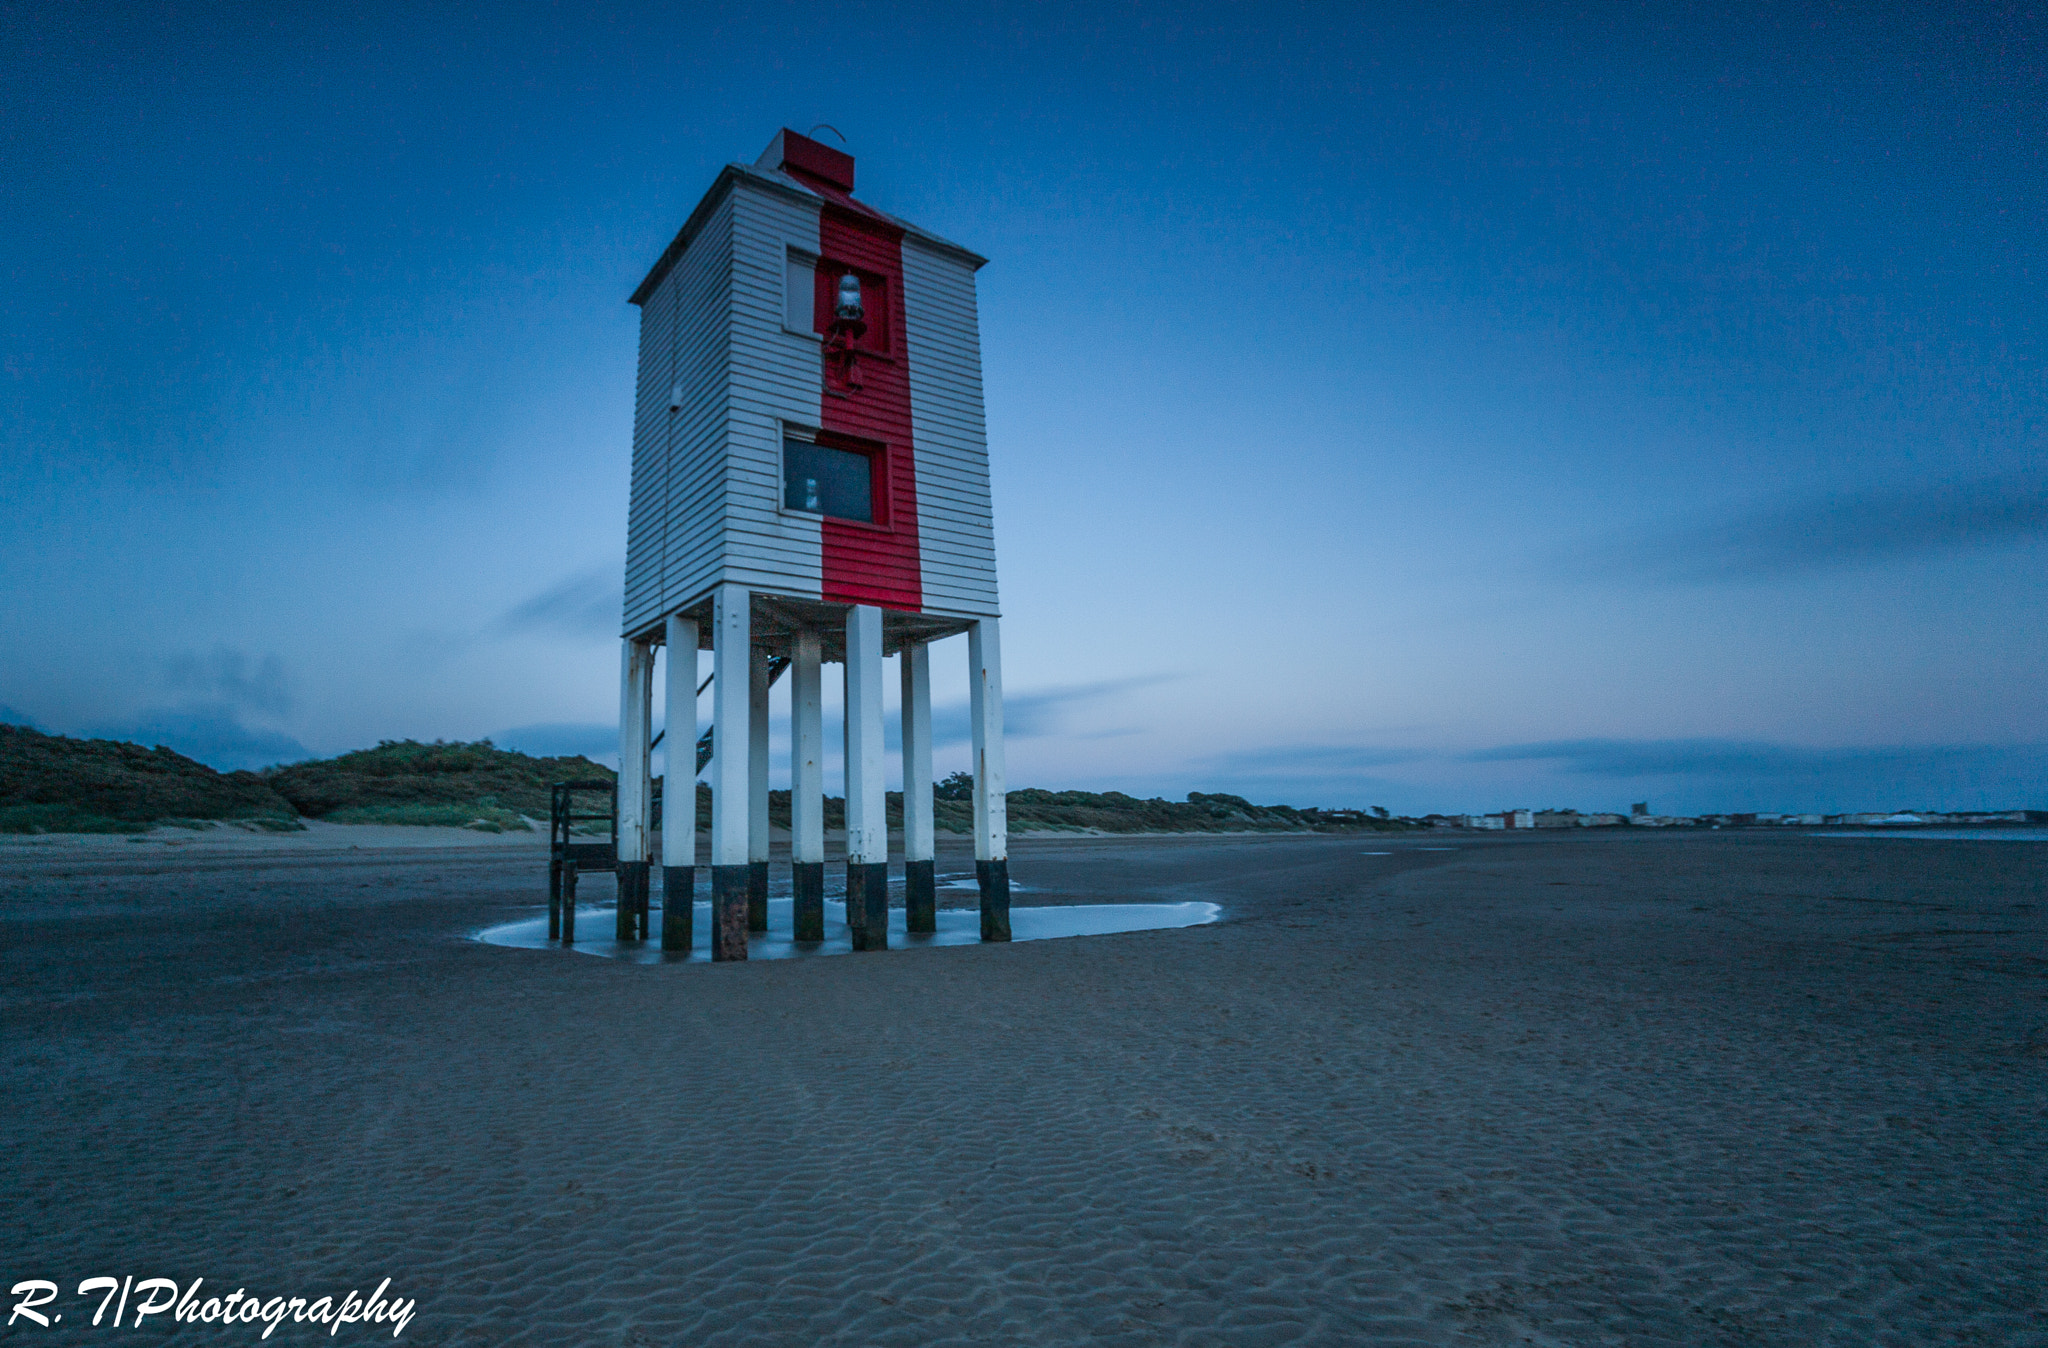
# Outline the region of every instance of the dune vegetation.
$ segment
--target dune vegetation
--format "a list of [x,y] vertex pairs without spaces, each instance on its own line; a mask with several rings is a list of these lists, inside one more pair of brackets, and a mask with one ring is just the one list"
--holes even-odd
[[394,740],[329,759],[308,761],[267,771],[263,779],[302,815],[335,823],[461,826],[491,831],[528,829],[528,819],[544,820],[549,816],[551,783],[563,780],[612,779],[615,773],[584,757],[536,757],[496,747],[489,741],[424,743]]
[[[0,833],[141,832],[165,823],[202,827],[218,821],[240,821],[257,828],[294,830],[310,818],[332,823],[453,826],[493,832],[527,830],[549,815],[551,785],[558,780],[614,780],[614,771],[584,757],[533,757],[489,742],[392,741],[338,756],[250,772],[219,772],[167,748],[49,735],[24,727],[0,725]],[[1182,801],[1137,798],[1122,793],[1021,789],[1007,794],[1010,831],[1104,833],[1384,830],[1413,826],[1378,812],[1255,805],[1240,796],[1195,792]],[[971,833],[972,779],[957,772],[935,786],[935,827],[953,834]],[[790,792],[774,791],[770,798],[771,825],[786,830],[790,822]],[[844,799],[834,796],[824,801],[825,826],[833,831],[844,827]],[[711,790],[700,781],[694,794],[699,827],[710,827]],[[889,792],[886,809],[891,827],[902,826],[902,794]]]
[[23,726],[0,724],[0,833],[138,833],[160,824],[206,826],[213,821],[236,820],[271,829],[299,829],[298,811],[258,774],[242,771],[222,773],[164,747],[148,748],[125,742],[51,735]]

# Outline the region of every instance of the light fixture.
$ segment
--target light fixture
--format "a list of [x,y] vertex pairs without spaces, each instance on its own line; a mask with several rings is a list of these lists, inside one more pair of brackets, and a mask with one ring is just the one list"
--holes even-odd
[[[848,395],[860,391],[855,344],[869,331],[864,319],[864,307],[861,282],[858,276],[849,271],[842,274],[838,282],[834,315],[827,332],[824,351],[828,376],[828,391]],[[839,387],[835,390],[829,386],[835,383]]]

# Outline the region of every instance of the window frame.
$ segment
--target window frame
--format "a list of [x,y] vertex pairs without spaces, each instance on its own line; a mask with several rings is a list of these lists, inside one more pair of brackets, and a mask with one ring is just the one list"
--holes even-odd
[[[823,522],[830,521],[846,527],[889,533],[895,532],[889,507],[892,498],[888,444],[796,423],[781,422],[778,445],[776,507],[778,514]],[[862,520],[790,507],[787,503],[789,486],[787,446],[790,440],[862,455],[868,459],[871,520]]]
[[[804,337],[814,342],[822,342],[824,336],[815,330],[815,277],[821,260],[817,254],[792,242],[784,247],[782,326],[784,332]],[[801,272],[802,282],[797,281]]]

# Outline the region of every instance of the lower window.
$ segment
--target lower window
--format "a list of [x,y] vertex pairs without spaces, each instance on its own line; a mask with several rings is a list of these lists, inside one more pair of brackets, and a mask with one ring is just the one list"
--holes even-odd
[[873,522],[873,467],[869,454],[800,440],[786,439],[784,458],[785,505],[787,509],[864,522]]

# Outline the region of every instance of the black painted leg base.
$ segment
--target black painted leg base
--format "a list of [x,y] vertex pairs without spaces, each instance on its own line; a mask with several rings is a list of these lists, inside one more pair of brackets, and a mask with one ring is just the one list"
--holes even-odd
[[694,866],[663,867],[664,898],[661,948],[666,952],[686,953],[691,950],[694,938]]
[[866,868],[848,861],[846,868],[844,913],[849,932],[857,933],[864,922],[865,914],[864,896]]
[[980,896],[981,938],[985,942],[1011,940],[1010,907],[1010,891],[1006,858],[992,861],[977,860],[976,867]]
[[849,914],[859,911],[860,921],[852,929],[854,951],[886,950],[888,946],[888,868],[886,863],[859,864],[848,862]]
[[793,940],[801,942],[817,942],[824,940],[824,910],[823,906],[824,862],[799,862],[793,864]]
[[765,933],[768,929],[768,861],[749,862],[748,897],[748,931],[758,933]]
[[936,931],[935,862],[927,859],[905,861],[906,929],[908,933],[932,933]]
[[715,961],[744,960],[748,957],[747,936],[749,865],[742,863],[734,865],[713,865],[712,870],[712,957]]
[[643,862],[619,862],[616,873],[618,896],[616,938],[623,943],[647,937],[647,918],[651,863]]

